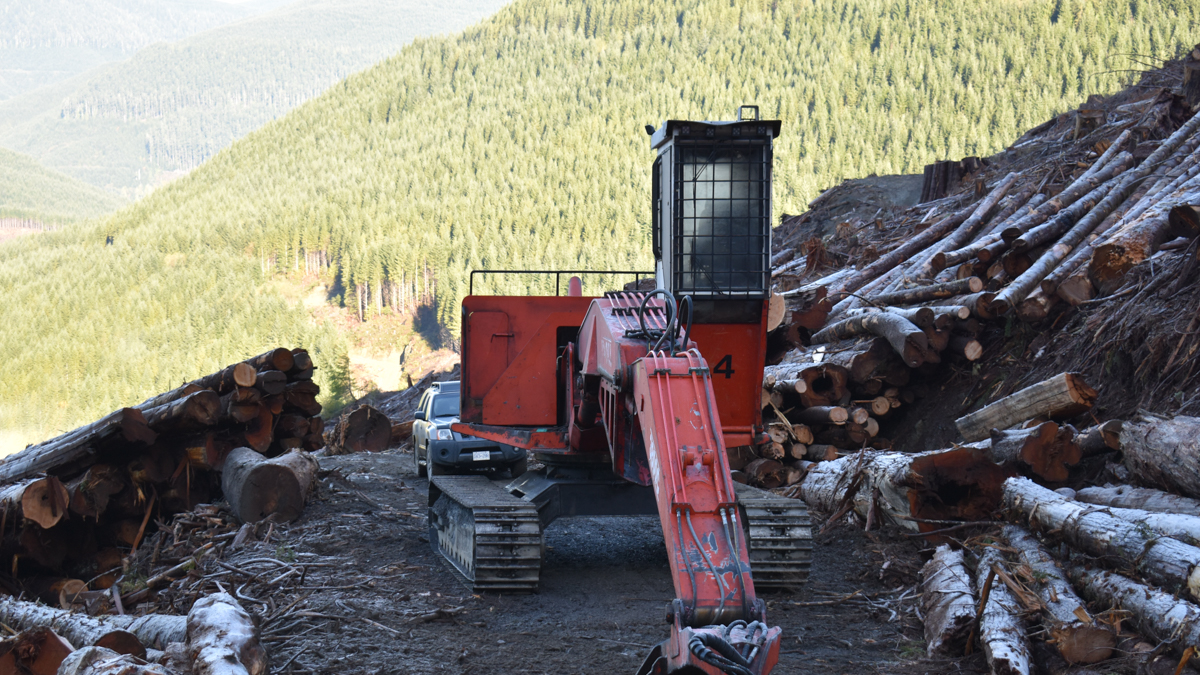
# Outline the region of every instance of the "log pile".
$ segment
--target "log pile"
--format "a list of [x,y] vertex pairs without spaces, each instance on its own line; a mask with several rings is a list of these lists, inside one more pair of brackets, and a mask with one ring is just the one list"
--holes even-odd
[[[786,217],[773,239],[772,291],[787,299],[786,313],[769,346],[762,387],[764,442],[728,451],[747,481],[780,489],[828,517],[825,528],[846,520],[868,530],[887,526],[940,545],[924,568],[922,611],[929,653],[950,657],[982,651],[993,673],[1038,672],[1037,655],[1052,652],[1074,667],[1128,655],[1129,628],[1179,659],[1178,674],[1200,643],[1200,416],[1200,345],[1200,115],[1194,105],[1200,46],[1182,64],[1184,86],[1176,92],[1144,86],[1092,101],[1033,130],[959,179],[933,170],[921,204],[838,214],[835,233],[822,204],[837,199],[824,193],[803,216]],[[1178,411],[1171,417],[1144,410]],[[953,596],[958,608],[940,607]]]
[[[266,672],[253,624],[234,631],[236,604],[211,608],[208,628],[183,631],[183,617],[104,616],[151,601],[186,575],[219,540],[227,546],[236,533],[214,539],[173,563],[139,569],[165,552],[160,528],[177,516],[202,519],[204,504],[226,498],[239,522],[287,522],[298,518],[316,474],[316,462],[307,454],[325,445],[312,360],[305,350],[278,348],[230,366],[17,453],[0,462],[0,563],[11,576],[4,583],[11,594],[42,600],[49,606],[11,601],[0,603],[0,622],[26,631],[0,646],[0,660],[11,658],[27,670],[53,673],[60,663],[77,673],[166,672],[160,668],[103,657],[114,652],[144,659],[147,648],[161,649],[169,642],[195,644],[189,664],[211,663],[204,672]],[[242,660],[242,671],[229,670],[231,653]],[[55,614],[53,608],[85,610],[81,613]],[[385,419],[382,435],[390,439],[391,430]],[[177,523],[173,535],[176,547],[181,533]]]

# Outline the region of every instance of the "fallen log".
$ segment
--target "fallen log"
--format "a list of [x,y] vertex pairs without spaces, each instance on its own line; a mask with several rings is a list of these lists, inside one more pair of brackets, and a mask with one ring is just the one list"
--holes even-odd
[[156,395],[146,400],[134,407],[140,410],[145,410],[162,405],[202,390],[203,388],[193,383],[189,382],[173,390]]
[[173,642],[183,642],[186,636],[186,618],[181,616],[161,615],[148,615],[139,617],[127,615],[111,616],[92,616],[53,608],[37,603],[23,601],[8,597],[0,597],[0,623],[23,630],[41,626],[50,628],[76,646],[94,645],[110,633],[122,631],[132,634],[145,646],[160,649]]
[[869,299],[873,302],[880,305],[907,305],[975,293],[983,291],[984,285],[981,279],[973,276],[965,279],[959,279],[952,281],[916,287],[899,291],[876,295]]
[[293,368],[295,361],[295,357],[291,351],[285,348],[277,348],[246,360],[256,371],[263,370],[277,370],[285,373]]
[[986,547],[981,554],[975,576],[975,590],[980,598],[982,612],[979,616],[979,638],[992,675],[1027,675],[1030,671],[1030,651],[1025,622],[1021,615],[1022,608],[1006,585],[996,578],[1003,570],[1003,558],[999,551],[992,547]]
[[73,651],[71,644],[48,628],[36,627],[24,631],[11,640],[0,643],[0,652],[4,652],[0,662],[0,668],[5,674],[56,675],[62,663]]
[[1149,488],[1144,488],[1125,485],[1107,485],[1103,487],[1091,487],[1078,490],[1075,498],[1079,501],[1098,505],[1165,513],[1174,513],[1196,517],[1200,517],[1200,500],[1180,496]]
[[874,337],[849,347],[836,346],[823,353],[823,362],[842,367],[848,374],[851,382],[861,384],[873,378],[882,378],[884,372],[895,360],[894,353],[886,338]]
[[[1013,474],[1012,470],[992,463],[985,445],[970,445],[916,454],[867,450],[816,465],[801,484],[800,496],[815,510],[836,511],[844,502],[852,504],[856,513],[865,518],[872,509],[898,526],[913,532],[930,532],[941,527],[936,522],[950,520],[975,521],[987,519],[999,505],[1004,479]],[[878,493],[878,501],[870,498]]]
[[257,377],[254,366],[245,362],[240,362],[229,366],[213,374],[195,380],[191,383],[203,389],[209,389],[220,395],[224,395],[238,388],[249,388],[255,385]]
[[219,418],[220,404],[220,397],[216,392],[209,390],[201,390],[185,397],[144,411],[146,424],[157,432],[190,430],[214,425]]
[[1176,654],[1181,654],[1184,650],[1200,643],[1200,607],[1161,590],[1137,582],[1119,574],[1099,569],[1088,569],[1080,565],[1068,565],[1064,571],[1083,597],[1100,606],[1128,611],[1133,625],[1140,633],[1156,643],[1170,644]]
[[20,523],[24,519],[28,519],[45,530],[57,524],[66,514],[70,503],[70,493],[57,477],[50,476],[43,478],[28,479],[0,488],[0,507],[3,511],[4,522]]
[[870,334],[885,338],[896,352],[909,367],[918,367],[923,361],[922,356],[929,345],[927,337],[923,331],[902,317],[883,311],[862,314],[850,317],[826,327],[811,337],[814,344],[819,344],[852,338],[861,335]]
[[1087,611],[1083,602],[1076,594],[1066,576],[1052,557],[1033,536],[1019,526],[1007,525],[1002,528],[1002,537],[1017,553],[1018,562],[1028,568],[1032,574],[1041,603],[1042,623],[1049,632],[1049,640],[1070,664],[1088,664],[1100,662],[1110,657],[1116,644],[1116,634],[1105,625],[1096,622]]
[[1074,442],[1074,431],[1068,426],[1060,428],[1055,422],[1046,422],[1034,427],[1002,431],[994,428],[991,433],[991,452],[995,462],[1018,464],[1037,476],[1051,482],[1062,482],[1068,478],[1069,468],[1078,464],[1082,456],[1079,446]]
[[131,445],[148,445],[156,441],[157,435],[148,425],[146,418],[140,410],[133,408],[124,408],[108,415],[100,420],[57,437],[26,448],[4,459],[0,466],[0,483],[7,483],[47,472],[62,475],[79,472],[95,461],[97,446],[110,439],[119,440]]
[[269,396],[283,393],[289,378],[285,373],[275,370],[268,370],[256,373],[256,377],[253,386],[265,396]]
[[971,362],[977,361],[982,357],[983,351],[981,343],[976,339],[970,337],[959,335],[955,335],[950,338],[947,349]]
[[931,560],[924,565],[921,571],[921,599],[924,621],[924,631],[928,657],[938,654],[959,656],[969,637],[976,618],[976,604],[970,581],[970,577],[964,564],[962,550],[951,550],[948,545],[941,545],[936,550]]
[[772,459],[760,458],[747,464],[743,470],[749,479],[750,484],[770,489],[782,486],[786,479],[785,466],[780,462]]
[[64,609],[70,609],[80,593],[88,591],[87,583],[79,579],[60,577],[30,577],[22,581],[22,586],[27,593],[42,600],[46,604]]
[[1200,597],[1200,548],[1155,533],[1111,514],[1068,499],[1025,478],[1015,477],[1004,482],[1003,503],[1007,514],[1036,531],[1053,532],[1077,550],[1135,570],[1142,576],[1169,591],[1186,591],[1194,597]]
[[243,523],[255,522],[274,515],[278,522],[292,522],[303,513],[305,501],[317,470],[317,463],[304,452],[293,451],[272,459],[267,459],[251,448],[237,448],[232,451],[225,460],[221,476],[222,490],[233,511]]
[[1138,420],[1124,423],[1120,433],[1120,444],[1124,459],[1124,464],[1136,481],[1147,485],[1163,487],[1189,497],[1200,498],[1200,418],[1180,416],[1171,419],[1144,416]]
[[125,654],[100,646],[90,646],[74,651],[63,660],[56,675],[172,675],[163,666],[152,663],[145,663],[131,655]]
[[1078,373],[1062,373],[1052,378],[1028,387],[988,405],[978,411],[957,419],[956,426],[965,439],[971,443],[989,437],[991,429],[1006,429],[1039,416],[1058,417],[1070,417],[1089,410],[1098,393],[1083,381]]
[[848,421],[849,417],[848,411],[844,408],[839,406],[817,406],[803,409],[792,414],[793,420],[808,425],[843,425]]
[[203,597],[194,604],[186,619],[186,651],[192,663],[194,675],[265,675],[268,669],[267,655],[259,641],[259,632],[251,618],[232,596],[223,592]]
[[1116,420],[1111,420],[1081,431],[1076,439],[1084,458],[1120,449],[1120,434],[1122,423]]
[[363,452],[378,452],[388,449],[391,437],[391,422],[387,417],[371,406],[361,405],[349,413],[342,416],[329,433],[327,451],[333,455]]
[[[106,509],[110,498],[124,489],[126,483],[122,470],[105,464],[96,464],[91,467],[81,476],[68,483],[66,487],[70,497],[70,511],[86,518],[98,519]],[[135,483],[139,478],[145,470],[141,461],[135,459],[127,468]],[[156,476],[152,482],[164,482],[170,474],[164,476]]]

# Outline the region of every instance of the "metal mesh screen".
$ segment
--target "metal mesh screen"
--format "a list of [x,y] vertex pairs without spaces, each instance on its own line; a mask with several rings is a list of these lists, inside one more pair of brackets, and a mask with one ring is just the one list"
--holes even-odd
[[709,295],[751,296],[765,293],[769,228],[770,177],[767,173],[766,145],[757,143],[678,145],[675,150],[675,185],[676,193],[674,245],[675,291]]

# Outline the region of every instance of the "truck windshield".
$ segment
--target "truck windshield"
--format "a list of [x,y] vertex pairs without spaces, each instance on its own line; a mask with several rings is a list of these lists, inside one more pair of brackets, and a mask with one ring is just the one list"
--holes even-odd
[[438,396],[433,400],[432,415],[434,417],[458,416],[460,412],[460,402],[458,396]]

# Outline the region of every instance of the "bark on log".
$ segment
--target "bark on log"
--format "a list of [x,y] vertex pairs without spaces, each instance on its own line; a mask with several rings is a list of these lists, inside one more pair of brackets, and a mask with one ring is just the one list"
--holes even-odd
[[[1128,196],[1128,187],[1122,187],[1123,181],[1118,177],[1134,160],[1130,153],[1124,152],[1111,164],[1092,178],[1104,178],[1096,188],[1046,222],[1017,235],[1011,242],[1010,249],[1018,253],[1030,250],[1054,240],[1069,231],[1086,214],[1092,214],[1093,227],[1102,220]],[[1106,209],[1097,210],[1097,206],[1103,203],[1111,194],[1113,198]]]
[[163,666],[152,663],[143,663],[133,656],[100,646],[91,646],[76,650],[65,658],[59,668],[57,675],[172,675]]
[[387,449],[391,436],[391,423],[387,417],[371,406],[363,405],[341,417],[329,434],[328,450],[331,455],[364,452],[379,452]]
[[825,444],[810,444],[805,447],[805,451],[804,456],[800,459],[805,459],[816,462],[837,460],[839,456],[838,448],[833,445]]
[[[851,493],[855,512],[865,518],[872,508],[899,526],[914,532],[929,532],[942,527],[927,521],[962,520],[972,521],[988,518],[999,505],[1004,479],[1013,474],[1012,470],[993,464],[984,444],[913,454],[890,452],[865,451],[816,465],[801,485],[801,497],[814,509],[833,512]],[[877,492],[880,498],[874,504],[869,497]]]
[[956,427],[969,443],[989,437],[991,429],[1006,429],[1039,416],[1058,417],[1072,417],[1090,409],[1098,393],[1087,385],[1078,373],[1064,373],[1021,390],[970,414],[956,420]]
[[743,470],[749,479],[750,484],[768,489],[778,488],[784,484],[786,475],[783,464],[775,460],[763,458],[759,458],[747,464]]
[[895,361],[894,353],[886,338],[874,337],[851,346],[834,345],[823,355],[823,362],[839,366],[846,369],[851,382],[861,384],[873,378],[882,378],[884,370]]
[[16,629],[26,629],[41,626],[50,628],[76,646],[93,645],[113,631],[125,631],[134,635],[145,646],[161,649],[171,642],[183,642],[186,636],[186,618],[181,616],[160,615],[132,616],[128,615],[95,617],[53,608],[37,603],[23,601],[8,597],[0,597],[0,622]]
[[931,657],[937,654],[957,656],[961,654],[976,619],[976,602],[971,586],[969,574],[964,564],[962,550],[951,550],[947,545],[940,545],[931,560],[924,565],[921,571],[921,598],[924,621],[924,633],[927,645],[927,655]]
[[0,651],[4,652],[0,667],[4,674],[56,675],[62,663],[73,650],[72,645],[50,629],[42,627],[36,627],[24,631],[11,640],[0,644]]
[[276,348],[245,361],[257,370],[275,370],[286,372],[292,369],[296,359],[290,350],[283,348]]
[[172,402],[144,411],[145,419],[148,426],[158,432],[167,431],[177,431],[201,428],[214,425],[218,421],[220,406],[220,396],[211,390],[202,390]]
[[21,580],[21,584],[27,594],[38,598],[48,605],[58,607],[62,609],[70,609],[76,600],[78,595],[88,591],[87,583],[82,580],[63,577],[32,577]]
[[1107,485],[1102,487],[1091,487],[1078,490],[1075,497],[1079,501],[1099,505],[1131,509],[1139,509],[1161,513],[1174,513],[1196,517],[1200,517],[1200,500],[1180,496],[1149,488],[1144,488],[1125,485]]
[[839,406],[818,406],[804,409],[791,414],[795,421],[810,425],[825,424],[842,425],[848,421],[849,417],[848,411],[844,408]]
[[1152,486],[1164,487],[1172,491],[1189,497],[1200,498],[1200,418],[1179,416],[1172,419],[1153,417],[1142,417],[1136,421],[1124,423],[1120,434],[1120,442],[1125,464],[1137,482]]
[[[122,471],[115,467],[103,464],[95,464],[81,476],[67,484],[67,490],[70,496],[70,511],[86,518],[98,519],[106,509],[110,498],[122,490],[126,484]],[[131,473],[138,471],[142,464],[136,460],[129,467]],[[168,475],[152,482],[162,482],[170,476]]]
[[273,370],[258,372],[253,386],[257,389],[264,395],[269,396],[283,393],[289,378],[284,372]]
[[260,408],[261,394],[256,388],[243,388],[239,387],[220,397],[218,412],[219,418],[227,422],[238,423],[244,423],[256,418]]
[[1169,212],[1174,206],[1200,200],[1200,176],[1196,176],[1181,187],[1185,192],[1165,198],[1159,208],[1114,234],[1095,247],[1089,266],[1088,275],[1095,287],[1106,293],[1116,289],[1129,269],[1151,257],[1163,243],[1180,236],[1191,238],[1200,235],[1200,231],[1187,227],[1190,223],[1186,220],[1176,220],[1175,224],[1184,225],[1183,229],[1173,230]]
[[951,352],[972,362],[979,360],[982,356],[983,350],[981,343],[977,340],[970,337],[959,335],[955,335],[950,338],[948,348]]
[[245,362],[240,362],[229,366],[217,372],[195,380],[191,383],[201,388],[213,390],[219,395],[224,395],[239,387],[245,388],[254,386],[256,379],[255,367]]
[[1013,463],[1021,465],[1038,477],[1051,482],[1063,482],[1069,477],[1069,468],[1076,465],[1082,457],[1081,450],[1074,441],[1074,431],[1068,426],[1061,428],[1055,422],[1046,422],[1031,428],[1005,430],[993,429],[991,433],[991,452],[994,460],[1000,463]]
[[923,355],[928,346],[927,336],[922,330],[903,318],[887,312],[874,312],[854,316],[826,327],[813,336],[813,343],[824,343],[851,338],[859,335],[870,334],[885,338],[896,352],[909,367],[918,367],[923,361]]
[[955,250],[937,253],[931,261],[935,269],[943,270],[958,264],[966,262],[976,257],[980,250],[997,242],[1006,245],[1000,234],[1010,221],[1024,216],[1032,212],[1046,200],[1046,194],[1033,194],[1037,189],[1037,182],[1032,182],[1017,194],[1010,205],[997,214],[984,233],[974,241]]
[[95,461],[97,445],[110,439],[119,439],[129,444],[140,444],[149,445],[155,441],[157,434],[150,429],[142,412],[134,408],[124,408],[108,415],[100,420],[44,442],[30,446],[4,459],[0,466],[0,483],[7,483],[47,472],[62,475],[77,473]]
[[319,387],[311,381],[307,380],[293,382],[288,384],[284,394],[286,406],[298,410],[311,417],[320,414],[322,407],[316,400],[316,396],[319,392]]
[[57,477],[50,476],[43,478],[28,479],[0,488],[0,509],[3,509],[3,522],[20,523],[22,519],[28,519],[45,530],[57,524],[66,514],[70,503],[70,493]]
[[768,332],[773,331],[782,325],[787,313],[786,298],[776,293],[771,293],[768,303],[767,321],[766,328]]
[[203,388],[193,383],[189,382],[173,390],[156,395],[146,400],[134,407],[140,410],[145,410],[159,406],[179,399],[202,390]]
[[1110,506],[1105,509],[1113,515],[1121,519],[1140,526],[1193,545],[1200,543],[1200,517],[1175,513],[1167,513],[1155,512],[1139,508],[1122,508]]
[[753,449],[749,446],[736,446],[732,447],[727,447],[726,451],[729,464],[731,470],[741,471],[751,462],[758,458]]
[[200,599],[193,606],[186,619],[187,629],[186,649],[196,675],[265,675],[269,666],[266,652],[260,644],[258,630],[251,618],[232,596],[226,593],[217,593]]
[[1103,607],[1126,610],[1131,613],[1132,624],[1140,633],[1156,643],[1171,643],[1176,654],[1181,653],[1185,648],[1200,644],[1200,608],[1192,603],[1160,590],[1137,582],[1119,574],[1097,569],[1088,569],[1080,565],[1068,565],[1064,571],[1084,598]]
[[1122,423],[1116,420],[1111,420],[1084,430],[1077,436],[1076,441],[1080,448],[1083,457],[1088,457],[1120,449],[1120,435]]
[[1200,597],[1200,549],[1168,537],[1163,537],[1111,514],[1068,499],[1025,478],[1011,478],[1004,483],[1004,506],[1009,515],[1035,531],[1054,532],[1076,550],[1134,569],[1147,579],[1169,591],[1186,591],[1193,597]]
[[233,511],[242,522],[256,522],[275,514],[278,522],[292,522],[303,513],[305,501],[317,469],[317,463],[305,453],[294,451],[269,460],[250,448],[236,448],[226,458],[222,474],[222,490]]
[[870,298],[872,302],[881,305],[907,305],[981,292],[984,287],[982,280],[976,277],[969,278],[934,284],[876,295]]
[[1116,642],[1116,635],[1108,627],[1093,620],[1081,599],[1077,596],[1065,574],[1052,557],[1033,536],[1020,527],[1008,525],[1002,528],[1002,537],[1017,553],[1018,562],[1029,568],[1036,583],[1036,588],[1042,603],[1042,622],[1051,635],[1049,640],[1070,664],[1088,664],[1100,662],[1110,657]]
[[[1027,675],[1030,671],[1030,652],[1026,626],[1021,614],[1022,609],[1016,598],[1006,585],[993,576],[995,570],[1003,571],[1003,558],[998,550],[988,546],[981,553],[975,576],[975,592],[981,598],[986,597],[979,620],[979,638],[992,675]],[[990,587],[986,585],[989,578],[993,578]]]

